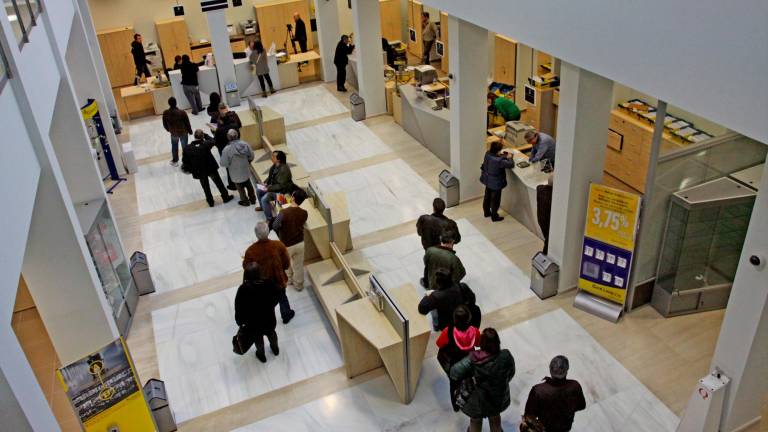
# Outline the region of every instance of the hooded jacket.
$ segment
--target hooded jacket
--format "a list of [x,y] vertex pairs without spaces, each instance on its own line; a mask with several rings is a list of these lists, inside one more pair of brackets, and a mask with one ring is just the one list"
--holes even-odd
[[433,310],[437,310],[437,329],[443,329],[452,323],[453,312],[457,306],[463,303],[463,297],[458,285],[454,285],[447,289],[435,290],[429,295],[422,298],[418,305],[418,310],[420,314],[425,315],[429,313]]
[[509,384],[515,373],[515,365],[513,357],[507,349],[503,349],[497,354],[493,355],[483,351],[475,351],[454,365],[450,371],[450,379],[458,381],[474,377],[476,381],[476,386],[468,401],[461,409],[468,416],[472,418],[480,418],[496,416],[509,407],[511,401],[510,397]]
[[249,144],[239,139],[229,142],[222,152],[220,160],[221,165],[229,170],[230,177],[234,183],[242,183],[250,179],[250,163],[254,158],[253,152]]

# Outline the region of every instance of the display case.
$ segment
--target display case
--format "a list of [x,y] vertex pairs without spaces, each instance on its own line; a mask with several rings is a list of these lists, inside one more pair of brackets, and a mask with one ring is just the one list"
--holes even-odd
[[654,308],[666,317],[726,307],[738,264],[756,196],[755,191],[727,178],[720,178],[673,194],[671,198],[652,301]]

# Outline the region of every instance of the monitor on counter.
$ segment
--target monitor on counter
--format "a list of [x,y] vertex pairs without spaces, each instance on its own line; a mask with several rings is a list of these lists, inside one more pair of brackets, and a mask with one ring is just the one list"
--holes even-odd
[[173,7],[174,16],[184,16],[184,7],[181,5],[177,5]]
[[416,32],[414,28],[410,28],[409,26],[409,40],[412,42],[416,42]]

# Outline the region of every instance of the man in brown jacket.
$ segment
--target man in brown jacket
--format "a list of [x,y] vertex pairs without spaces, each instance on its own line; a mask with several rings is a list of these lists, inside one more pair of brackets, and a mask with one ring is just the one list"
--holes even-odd
[[186,148],[188,141],[188,135],[193,134],[187,113],[177,107],[177,102],[175,97],[169,97],[168,102],[169,108],[163,112],[162,121],[164,129],[169,132],[171,136],[172,154],[172,159],[169,165],[178,166],[178,147],[181,141],[182,151]]
[[262,278],[274,281],[281,289],[279,301],[280,313],[284,324],[286,324],[295,316],[295,312],[291,308],[285,290],[288,279],[285,272],[290,266],[290,259],[287,248],[280,241],[268,239],[270,229],[266,222],[261,221],[256,224],[255,231],[257,241],[246,250],[243,261],[243,268],[245,269],[249,263],[256,262],[260,269]]
[[287,248],[291,261],[291,265],[288,271],[288,283],[294,287],[298,291],[303,291],[304,273],[303,263],[304,261],[304,225],[308,218],[308,212],[299,206],[306,200],[306,194],[303,189],[297,189],[292,195],[292,202],[288,207],[281,210],[277,216],[273,224],[273,228],[281,241]]

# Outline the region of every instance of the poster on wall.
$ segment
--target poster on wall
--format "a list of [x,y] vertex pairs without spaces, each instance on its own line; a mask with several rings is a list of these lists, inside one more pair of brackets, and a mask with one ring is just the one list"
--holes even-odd
[[58,376],[78,418],[86,432],[95,431],[155,431],[156,429],[137,376],[124,342],[121,337],[98,351],[58,370]]
[[600,297],[623,305],[625,301],[635,245],[641,199],[639,195],[593,183],[590,188],[578,287],[583,290]]

